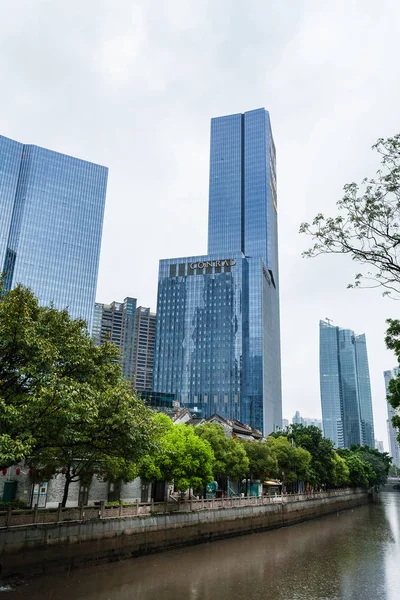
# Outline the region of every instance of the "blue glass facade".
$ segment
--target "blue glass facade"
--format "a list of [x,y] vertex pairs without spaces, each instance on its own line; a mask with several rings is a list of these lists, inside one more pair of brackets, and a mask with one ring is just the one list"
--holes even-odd
[[0,136],[0,270],[5,271],[7,288],[12,288],[20,282],[32,289],[42,305],[54,304],[55,308],[68,308],[72,317],[80,317],[86,320],[90,330],[92,322],[97,280],[108,170],[104,167],[32,145],[25,145]]
[[[182,392],[182,396],[195,405],[205,394],[207,402],[202,404],[202,411],[218,412],[223,416],[240,415],[241,420],[267,434],[282,427],[280,341],[279,292],[275,150],[268,113],[264,108],[244,113],[211,119],[208,256],[181,258],[160,262],[154,388],[157,392]],[[168,295],[172,290],[168,268],[175,265],[178,270],[175,277],[186,277],[180,284],[183,290],[190,286],[190,293],[200,304],[185,304],[185,315],[178,318],[175,328],[183,326],[186,337],[181,338],[175,330],[169,351],[165,350],[167,331],[160,320],[164,302],[171,320],[179,308],[174,304],[168,305]],[[177,358],[182,346],[187,353],[188,338],[193,349],[190,365],[199,360],[211,365],[218,357],[220,364],[230,365],[230,379],[222,378],[200,379],[193,390],[181,374],[189,363]],[[224,272],[206,271],[215,268],[205,266],[203,271],[187,275],[186,263],[211,263],[227,258],[237,260],[228,274]],[[226,277],[226,286],[231,279],[236,299],[231,298],[232,315],[220,304],[219,287],[210,281],[221,281],[221,276]],[[192,310],[201,305],[207,310],[206,298],[211,308],[217,312],[211,321],[202,321],[202,339],[189,329],[198,323],[199,314],[194,318]],[[233,318],[236,335],[226,338]],[[225,398],[217,411],[218,398]],[[208,400],[215,397],[215,406]]]
[[157,309],[157,320],[154,375],[154,392],[174,393],[184,406],[191,407],[206,416],[216,413],[227,418],[242,419],[241,408],[243,381],[244,346],[248,337],[245,332],[247,303],[244,295],[247,276],[247,263],[241,253],[228,256],[212,255],[172,259],[160,261]]
[[354,443],[374,447],[374,431],[370,382],[367,352],[365,335],[355,336],[353,331],[336,327],[325,321],[320,321],[320,389],[324,432],[325,436],[333,441],[336,447],[351,447]]

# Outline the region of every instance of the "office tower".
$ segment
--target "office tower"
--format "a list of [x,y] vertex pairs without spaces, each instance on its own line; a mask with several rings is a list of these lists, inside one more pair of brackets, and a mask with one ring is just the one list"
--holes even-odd
[[299,411],[296,411],[296,412],[292,419],[292,424],[303,424],[303,420],[301,416],[300,415]]
[[292,419],[292,423],[295,424],[300,424],[306,427],[310,426],[314,426],[319,428],[320,430],[324,429],[322,427],[322,422],[320,419],[310,418],[305,418],[300,415],[299,411],[297,411]]
[[227,418],[236,418],[268,434],[282,427],[277,217],[275,150],[268,113],[264,108],[244,113],[211,119],[210,179],[209,184],[208,255],[160,260],[158,293],[156,346],[153,391],[177,394],[183,403],[207,416],[217,412]]
[[156,324],[156,314],[149,311],[151,308],[141,307],[136,308],[136,314],[134,332],[134,358],[133,365],[134,379],[133,386],[135,390],[139,391],[152,390],[152,384],[154,361],[155,336]]
[[382,453],[384,452],[384,448],[383,441],[377,440],[375,440],[375,449]]
[[[387,423],[389,443],[390,455],[392,456],[394,465],[400,468],[400,445],[398,440],[398,436],[399,432],[397,428],[393,426],[392,419],[396,414],[394,408],[387,401],[388,418]],[[399,376],[400,372],[400,368],[397,367],[391,370],[384,371],[384,376],[386,397],[389,393],[389,384],[390,380]]]
[[365,334],[355,336],[353,331],[333,326],[327,321],[320,321],[320,387],[324,435],[333,441],[336,447],[350,447],[354,444],[367,445],[374,449],[374,432],[371,391],[370,386],[368,361]]
[[108,169],[98,165],[32,145],[25,145],[0,135],[0,271],[4,271],[6,288],[11,289],[20,283],[32,289],[42,305],[53,305],[59,309],[68,308],[71,316],[85,319],[91,331],[96,289]]
[[288,429],[289,429],[289,420],[287,419],[282,419],[282,430],[285,431]]
[[134,335],[136,308],[136,298],[127,297],[122,303],[114,301],[110,304],[95,303],[92,337],[98,346],[107,340],[113,343],[119,348],[121,355],[121,365],[124,377],[133,384],[134,378]]

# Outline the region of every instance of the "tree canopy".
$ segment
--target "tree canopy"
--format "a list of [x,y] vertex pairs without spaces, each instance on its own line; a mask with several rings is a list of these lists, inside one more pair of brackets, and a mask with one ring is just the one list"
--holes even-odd
[[152,414],[137,397],[132,394],[122,377],[117,348],[108,342],[97,348],[89,335],[83,320],[72,320],[66,310],[59,311],[51,307],[42,307],[31,291],[21,285],[10,291],[0,290],[0,469],[22,461],[32,465],[36,471],[44,470],[54,472],[59,468],[65,470],[66,483],[80,472],[82,479],[97,470],[106,471],[112,476],[128,477],[133,474],[132,466],[154,447],[154,428]]
[[148,454],[142,459],[140,470],[140,475],[148,480],[173,481],[176,489],[183,492],[190,488],[197,489],[202,488],[213,479],[212,467],[215,461],[214,454],[209,442],[196,435],[193,427],[182,424],[174,425],[170,419],[164,415],[158,414],[154,417],[160,428],[157,451]]
[[289,483],[299,480],[307,481],[309,478],[309,471],[310,463],[312,458],[310,453],[306,450],[300,447],[296,447],[290,443],[287,437],[283,436],[275,437],[270,436],[267,440],[266,443],[275,457],[277,462],[277,473],[284,486]]
[[400,239],[400,134],[384,139],[379,139],[373,147],[381,156],[381,167],[374,178],[365,178],[360,185],[353,183],[345,185],[343,198],[337,202],[338,214],[333,217],[326,217],[322,214],[316,215],[311,223],[303,223],[300,228],[300,232],[310,235],[314,243],[312,247],[302,254],[306,257],[313,257],[323,254],[348,254],[354,262],[373,269],[357,273],[349,287],[359,287],[366,281],[369,287],[383,286],[385,295],[399,296],[400,290],[400,253],[399,249]]
[[264,441],[255,442],[253,441],[243,441],[242,444],[248,458],[249,464],[247,473],[250,478],[263,480],[268,477],[276,477],[278,473],[278,464],[276,455],[271,446],[271,445]]
[[247,474],[249,466],[249,460],[244,448],[232,438],[226,436],[224,428],[219,423],[204,423],[195,427],[195,434],[200,438],[207,441],[210,445],[214,454],[214,459],[212,467],[213,473],[215,478],[220,479],[226,477],[235,480],[239,480]]

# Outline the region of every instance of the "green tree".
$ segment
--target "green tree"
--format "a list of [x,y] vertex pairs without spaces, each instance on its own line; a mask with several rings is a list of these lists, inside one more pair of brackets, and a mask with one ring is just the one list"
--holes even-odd
[[[388,401],[395,410],[395,414],[392,419],[392,423],[399,431],[397,438],[400,444],[400,377],[397,377],[390,380],[389,385],[389,393],[387,399]],[[397,363],[400,364],[400,321],[389,319],[387,322],[389,326],[387,330],[385,339],[386,345],[389,349],[393,350],[397,360]]]
[[349,468],[344,458],[343,458],[335,451],[332,458],[333,466],[333,482],[336,486],[340,486],[347,485],[350,481],[350,473]]
[[69,484],[80,474],[84,480],[94,471],[101,470],[120,475],[132,473],[132,464],[137,464],[143,455],[154,447],[154,428],[151,412],[131,393],[122,377],[117,348],[109,343],[96,348],[82,320],[72,320],[66,310],[59,311],[51,307],[41,307],[32,292],[21,285],[10,291],[0,290],[0,469],[24,461],[33,466],[36,473],[55,473],[60,469],[65,469],[64,505],[68,494]]
[[327,485],[331,484],[335,485],[334,462],[334,451],[332,442],[324,437],[320,429],[315,426],[304,426],[300,424],[294,424],[288,434],[288,439],[293,440],[296,446],[304,448],[311,454],[310,473],[310,482],[314,485]]
[[214,456],[210,443],[196,435],[193,427],[183,424],[173,425],[171,420],[169,426],[166,421],[167,417],[163,415],[156,417],[161,421],[161,425],[164,429],[158,441],[158,450],[148,455],[142,460],[140,468],[140,475],[148,480],[168,481],[173,482],[176,489],[183,492],[190,488],[199,489],[203,487],[212,480],[213,476],[212,468],[214,463]]
[[389,469],[389,476],[394,477],[399,477],[400,475],[400,468],[395,465],[391,465]]
[[263,480],[267,477],[275,477],[278,473],[278,464],[276,455],[271,447],[272,446],[265,441],[243,441],[242,444],[248,458],[249,464],[247,472],[250,479],[258,479]]
[[277,470],[278,476],[282,481],[284,489],[287,484],[297,481],[297,480],[308,481],[309,477],[309,470],[312,457],[310,453],[305,449],[292,445],[286,436],[282,436],[276,437],[268,436],[266,443],[275,457],[277,462]]
[[346,462],[349,472],[349,480],[351,485],[357,487],[366,487],[373,485],[376,475],[370,464],[364,461],[354,452],[346,448],[337,450],[338,455],[342,457]]
[[345,185],[343,198],[337,202],[338,216],[328,217],[318,214],[311,223],[303,223],[300,228],[300,232],[310,235],[314,242],[313,246],[302,255],[306,257],[313,257],[323,254],[347,254],[354,261],[373,270],[356,274],[354,282],[348,287],[360,287],[364,281],[370,282],[369,287],[383,286],[385,295],[397,296],[400,291],[400,267],[398,249],[400,238],[400,133],[393,137],[378,140],[373,147],[381,156],[381,167],[374,178],[365,178],[360,186],[355,183]]
[[365,463],[368,463],[376,475],[370,479],[370,485],[382,485],[386,483],[389,470],[392,460],[388,453],[382,453],[375,449],[370,448],[366,446],[352,446],[351,451]]
[[227,477],[234,480],[238,480],[245,476],[248,471],[249,461],[245,451],[241,444],[233,439],[226,436],[224,428],[219,423],[204,423],[194,427],[195,434],[200,438],[207,441],[210,445],[214,454],[214,461],[212,467],[213,473],[215,478],[220,479]]

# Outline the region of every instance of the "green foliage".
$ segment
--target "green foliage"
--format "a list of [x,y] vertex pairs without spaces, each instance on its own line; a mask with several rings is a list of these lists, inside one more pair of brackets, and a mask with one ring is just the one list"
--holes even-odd
[[369,464],[373,472],[374,473],[369,475],[369,481],[370,485],[382,485],[386,483],[392,459],[386,452],[382,453],[375,449],[370,448],[366,446],[352,446],[351,451],[364,463]]
[[367,487],[371,485],[376,475],[369,463],[364,462],[356,453],[348,449],[338,449],[337,454],[345,460],[349,471],[349,482],[352,486],[359,487]]
[[270,436],[267,440],[266,443],[270,450],[272,455],[275,456],[277,463],[277,474],[284,484],[293,482],[297,480],[302,480],[307,481],[309,477],[309,471],[312,455],[306,450],[300,447],[296,447],[290,443],[287,437],[283,436],[275,437]]
[[[400,444],[400,377],[397,377],[390,380],[389,385],[389,390],[388,401],[395,410],[395,414],[392,419],[393,426],[397,428],[399,432],[397,438]],[[394,351],[398,364],[400,364],[400,321],[389,319],[387,322],[389,326],[386,333],[385,341],[388,348]]]
[[357,263],[373,267],[371,272],[356,274],[354,282],[347,287],[360,287],[363,281],[372,281],[371,287],[385,287],[384,295],[398,296],[400,289],[400,268],[398,250],[400,238],[400,133],[393,137],[385,139],[379,139],[373,147],[381,156],[381,167],[375,178],[363,180],[361,187],[354,183],[344,186],[344,197],[337,202],[338,216],[328,218],[319,213],[311,223],[303,223],[300,228],[300,232],[311,236],[314,243],[310,249],[302,254],[306,257],[314,257],[321,254],[347,254]]
[[334,452],[332,457],[333,467],[333,481],[334,485],[339,487],[346,485],[350,482],[350,471],[348,466],[344,458],[340,456],[337,452]]
[[400,476],[400,468],[395,465],[391,465],[389,469],[389,476],[393,477],[397,477]]
[[200,438],[207,441],[210,445],[214,454],[214,461],[212,467],[214,477],[218,479],[228,477],[234,480],[240,479],[247,474],[249,467],[249,460],[244,448],[232,438],[226,436],[224,428],[219,423],[205,423],[194,427],[195,434]]
[[215,459],[211,446],[208,441],[202,439],[196,435],[193,427],[183,424],[167,426],[164,415],[157,415],[157,420],[164,428],[159,438],[157,451],[145,456],[141,463],[140,475],[148,480],[173,481],[176,489],[183,492],[190,488],[198,489],[204,486],[213,479],[212,467]]
[[94,471],[107,471],[109,476],[131,478],[139,459],[153,448],[155,429],[152,414],[139,399],[132,395],[123,379],[118,362],[119,356],[117,348],[109,343],[96,348],[82,320],[72,320],[66,310],[59,311],[51,307],[41,307],[32,292],[20,285],[10,292],[0,291],[0,469],[25,460],[39,477],[46,473],[55,473],[63,467],[66,471],[66,487],[63,501],[65,505],[70,481],[79,478],[88,480]]
[[271,445],[264,441],[243,441],[242,444],[247,455],[249,463],[248,474],[251,479],[258,479],[263,480],[267,477],[273,477],[277,476],[278,470],[278,465],[277,458],[271,447]]
[[332,442],[324,437],[320,429],[315,426],[310,426],[306,427],[300,424],[293,424],[291,430],[287,435],[288,439],[293,441],[296,446],[304,448],[311,454],[310,473],[310,481],[313,485],[330,484],[335,482],[334,465],[334,451]]

